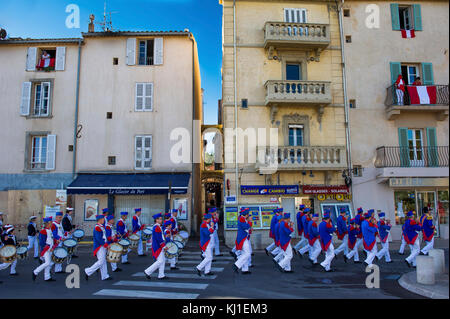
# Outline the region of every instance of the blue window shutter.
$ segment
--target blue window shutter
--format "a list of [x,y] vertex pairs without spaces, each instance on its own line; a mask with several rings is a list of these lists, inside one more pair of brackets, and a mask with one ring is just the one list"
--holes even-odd
[[401,73],[401,63],[399,62],[390,62],[390,66],[391,80],[391,85],[394,84],[397,79],[398,75],[402,74]]
[[398,4],[394,3],[391,3],[390,6],[391,11],[392,29],[395,30],[400,30],[399,10]]
[[422,31],[422,27],[421,10],[421,5],[419,4],[414,4],[413,6],[414,24],[414,30],[418,31]]
[[434,84],[434,80],[432,63],[422,63],[422,70],[423,82],[422,80],[423,85],[432,85]]
[[289,146],[293,146],[294,144],[294,133],[292,128],[290,128],[289,131]]
[[434,167],[438,166],[438,152],[437,145],[436,128],[434,127],[427,127],[426,129],[427,137],[428,155],[427,157],[429,166]]
[[408,140],[407,136],[408,132],[408,128],[406,128],[400,127],[399,129],[398,127],[399,143],[399,155],[400,159],[401,167],[406,167],[410,166],[409,159]]

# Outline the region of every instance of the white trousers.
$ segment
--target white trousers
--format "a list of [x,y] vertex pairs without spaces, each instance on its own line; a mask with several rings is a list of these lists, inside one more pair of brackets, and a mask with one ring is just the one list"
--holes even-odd
[[387,239],[385,243],[381,242],[382,249],[376,255],[378,259],[380,259],[384,257],[386,262],[390,262],[391,260],[389,250],[389,240]]
[[139,236],[138,246],[137,251],[138,255],[140,255],[144,254],[143,247],[143,243],[141,235],[141,231],[139,231],[135,234]]
[[111,263],[110,262],[112,271],[114,271],[118,268],[117,263]]
[[367,251],[367,259],[366,257],[365,261],[369,266],[372,265],[373,261],[377,254],[377,247],[376,242],[375,244],[372,249],[373,250]]
[[423,241],[425,242],[425,246],[421,250],[423,254],[427,255],[429,251],[429,250],[433,249],[434,245],[434,235],[430,241]]
[[37,236],[28,236],[28,241],[29,243],[27,249],[29,250],[34,247],[34,256],[32,257],[37,258],[39,256],[38,247],[38,240]]
[[2,270],[7,268],[11,265],[10,274],[15,274],[16,272],[17,259],[16,259],[11,263],[4,263],[0,264],[0,270]]
[[280,247],[276,246],[276,248],[271,251],[271,254],[274,256],[278,255],[282,250]]
[[289,243],[283,255],[284,255],[283,259],[279,262],[280,267],[287,271],[290,271],[291,269],[291,262],[293,255],[293,251],[290,243]]
[[249,240],[249,245],[250,255],[248,263],[249,267],[252,265],[252,253],[253,253],[251,240]]
[[297,251],[302,255],[303,255],[308,251],[311,255],[312,251],[312,247],[309,245],[309,241],[307,241],[307,243],[304,247]]
[[164,273],[165,261],[165,257],[164,250],[162,250],[159,255],[155,262],[149,267],[144,271],[146,275],[147,274],[149,277],[157,268],[158,270],[158,278],[162,278],[165,277]]
[[273,242],[265,248],[267,249],[265,250],[268,250],[270,253],[275,247],[275,243]]
[[166,259],[169,263],[171,268],[176,267],[176,263],[177,259],[178,258],[174,257],[169,259],[166,258]]
[[210,241],[207,246],[203,255],[204,255],[204,259],[201,261],[199,265],[197,265],[197,269],[201,271],[204,270],[205,275],[206,274],[210,272],[212,262],[213,258],[213,245],[211,245],[211,241]]
[[404,253],[405,248],[407,245],[407,244],[403,236],[403,234],[402,234],[401,238],[402,242],[401,240],[401,245],[399,249],[399,253],[402,254]]
[[123,263],[128,262],[128,253],[132,250],[128,248],[126,253],[124,254],[122,254],[121,258],[121,262]]
[[321,251],[321,246],[318,238],[311,247],[309,254],[309,259],[313,261],[313,263],[317,263],[317,258],[319,255]]
[[413,245],[409,245],[411,250],[411,251],[410,255],[406,258],[407,261],[414,266],[416,266],[416,258],[418,254],[419,256],[420,250],[420,241],[418,237]]
[[45,261],[32,272],[37,276],[43,269],[44,271],[44,279],[47,280],[51,278],[51,276],[50,271],[53,264],[53,262],[51,258],[52,252],[48,251],[44,254],[43,259]]
[[89,276],[90,276],[98,269],[100,269],[101,275],[101,279],[104,280],[108,278],[109,278],[109,273],[108,275],[106,256],[107,250],[106,248],[102,246],[97,252],[96,256],[98,260],[91,267],[87,268],[85,268],[85,273]]
[[301,239],[294,247],[294,249],[298,251],[302,245],[307,244],[308,244],[308,242],[304,235],[305,234],[302,234]]
[[359,261],[359,258],[358,247],[357,243],[355,243],[354,248],[345,256],[349,259],[354,258],[354,261]]
[[284,258],[285,252],[284,250],[280,248],[280,252],[274,257],[274,260],[277,262],[279,262]]
[[235,263],[236,266],[243,271],[248,271],[249,263],[249,261],[251,257],[251,250],[250,243],[248,239],[245,239],[244,243],[243,244],[242,252],[239,256],[237,261]]
[[219,255],[220,253],[219,241],[218,232],[216,229],[213,234],[214,247],[215,251],[215,255]]
[[339,247],[335,250],[335,254],[337,255],[341,252],[344,252],[344,254],[348,254],[348,234],[346,234],[343,239],[343,241]]
[[332,242],[329,246],[325,253],[325,258],[323,262],[322,261],[321,266],[325,268],[325,270],[330,270],[331,264],[332,261],[335,255],[335,252],[334,247]]

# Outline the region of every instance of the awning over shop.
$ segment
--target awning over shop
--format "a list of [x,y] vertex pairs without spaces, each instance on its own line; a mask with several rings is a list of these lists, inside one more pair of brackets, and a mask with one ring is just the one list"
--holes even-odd
[[99,194],[122,195],[167,194],[171,190],[171,194],[185,194],[187,193],[190,176],[190,173],[176,173],[172,174],[162,173],[155,173],[151,174],[80,174],[67,188],[67,194]]

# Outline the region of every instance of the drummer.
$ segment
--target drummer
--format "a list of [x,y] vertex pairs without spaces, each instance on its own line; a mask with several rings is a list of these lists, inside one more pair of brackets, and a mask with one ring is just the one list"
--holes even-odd
[[28,235],[28,244],[29,242],[27,249],[29,250],[33,248],[34,246],[34,259],[38,259],[39,257],[38,236],[38,232],[37,228],[36,223],[37,216],[31,216],[30,219],[29,223],[27,227]]
[[[108,245],[114,243],[118,241],[118,238],[115,230],[114,229],[114,216],[109,214],[106,218],[105,232]],[[123,270],[117,266],[117,263],[111,263],[111,267],[113,272],[118,272]]]
[[52,225],[52,217],[47,217],[43,219],[44,224],[44,228],[39,232],[39,244],[41,252],[40,253],[40,257],[44,259],[44,263],[43,263],[32,271],[32,278],[34,282],[39,273],[44,270],[44,280],[48,282],[56,280],[51,277],[50,271],[53,264],[51,257],[53,251],[55,246],[55,243],[51,229]]
[[214,222],[210,219],[212,219],[212,214],[208,213],[203,216],[203,222],[200,227],[200,247],[203,253],[204,257],[200,264],[196,266],[195,270],[196,269],[199,276],[201,276],[201,271],[204,270],[204,274],[209,276],[214,274],[210,271],[213,258],[213,253],[214,243],[213,239],[214,227]]
[[[17,246],[17,241],[14,232],[14,226],[10,225],[5,232],[5,233],[1,238],[2,243],[6,246],[7,245],[11,245],[15,247]],[[4,263],[0,264],[0,270],[5,269],[10,266],[11,266],[10,272],[10,276],[17,276],[18,274],[16,271],[17,259],[16,259],[11,263]]]
[[218,232],[219,224],[219,214],[216,207],[214,207],[209,209],[212,216],[212,220],[214,223],[214,229],[213,238],[214,242],[215,256],[224,256],[222,255],[224,254],[220,253],[219,242]]
[[172,223],[172,234],[175,235],[179,232],[178,224],[177,223],[177,219],[178,209],[172,209],[172,212],[170,220]]
[[[61,212],[56,212],[55,219],[52,224],[52,225],[51,229],[53,234],[53,237],[57,242],[58,240],[57,247],[62,247],[63,240],[67,238],[67,234],[64,230],[61,221],[62,221],[63,213]],[[62,269],[62,263],[55,263],[55,269],[54,267],[55,274],[61,274],[65,273]]]
[[[126,239],[129,235],[129,231],[127,230],[126,221],[128,214],[128,212],[124,211],[120,213],[121,217],[118,221],[116,225],[116,229],[118,237]],[[128,262],[128,253],[132,250],[128,247],[127,251],[122,253],[121,260],[122,264],[130,264],[130,262]]]
[[163,251],[168,249],[165,245],[164,235],[162,231],[162,221],[163,217],[161,213],[157,214],[153,215],[155,222],[152,229],[152,255],[154,260],[155,260],[153,264],[144,271],[147,279],[150,280],[151,278],[151,274],[158,268],[158,279],[163,280],[169,278],[164,275],[165,259],[165,255]]
[[[172,241],[173,243],[173,236],[172,227],[173,225],[171,221],[170,220],[166,220],[164,223],[164,232],[165,242],[166,244]],[[170,270],[176,270],[180,269],[176,266],[177,258],[175,257],[173,257],[169,259],[168,260],[170,264]]]
[[104,226],[105,216],[103,215],[97,215],[96,217],[97,223],[94,228],[93,235],[93,243],[94,255],[99,260],[90,267],[85,268],[85,279],[88,280],[89,276],[93,274],[97,269],[100,269],[101,277],[102,281],[108,280],[112,280],[112,277],[109,276],[106,261],[107,244],[105,228]]
[[141,234],[142,231],[145,227],[145,225],[141,224],[140,220],[140,216],[142,212],[142,208],[135,208],[135,214],[132,219],[132,233],[137,235],[139,236],[138,249],[138,256],[142,257],[146,256],[143,251],[143,246]]

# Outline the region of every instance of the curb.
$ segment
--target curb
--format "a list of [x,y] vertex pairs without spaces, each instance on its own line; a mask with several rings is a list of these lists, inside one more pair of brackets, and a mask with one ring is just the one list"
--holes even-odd
[[[398,280],[399,285],[405,289],[416,294],[427,297],[431,299],[449,299],[449,296],[433,291],[433,284],[432,286],[431,284],[429,289],[419,286],[419,284],[415,283],[416,273],[415,271],[407,273],[406,273],[401,276]],[[413,281],[408,277],[413,277],[414,281]]]

